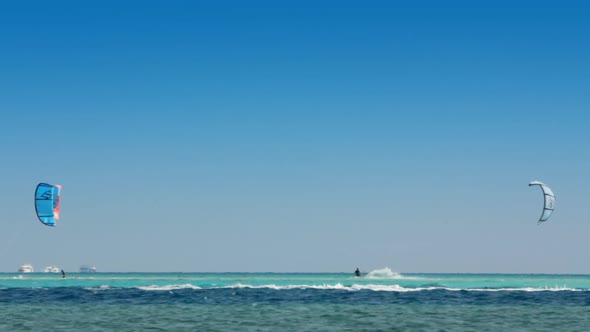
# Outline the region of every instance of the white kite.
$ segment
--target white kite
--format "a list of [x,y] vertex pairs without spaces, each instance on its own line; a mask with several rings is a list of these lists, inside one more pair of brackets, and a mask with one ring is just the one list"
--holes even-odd
[[544,197],[544,201],[543,210],[540,218],[537,224],[547,221],[553,212],[555,204],[555,196],[552,191],[548,186],[543,183],[539,181],[533,181],[529,183],[529,186],[537,185],[541,187]]

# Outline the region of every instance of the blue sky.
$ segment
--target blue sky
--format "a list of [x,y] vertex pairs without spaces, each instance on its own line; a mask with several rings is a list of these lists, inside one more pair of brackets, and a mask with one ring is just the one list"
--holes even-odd
[[[587,263],[588,203],[590,72],[590,9],[581,7],[519,6],[471,7],[461,2],[445,7],[424,2],[417,6],[379,2],[294,2],[290,4],[225,2],[214,5],[194,2],[33,2],[0,6],[0,121],[3,184],[0,271],[13,271],[27,261],[38,269],[54,264],[73,271],[86,262],[103,271],[353,271],[357,266],[366,271],[386,267],[402,272],[503,272],[590,273]],[[38,182],[63,184],[62,218],[56,228],[43,227],[34,217],[33,191]],[[526,186],[534,178],[548,183],[557,195],[556,211],[550,222],[537,227],[542,196],[539,189]]]

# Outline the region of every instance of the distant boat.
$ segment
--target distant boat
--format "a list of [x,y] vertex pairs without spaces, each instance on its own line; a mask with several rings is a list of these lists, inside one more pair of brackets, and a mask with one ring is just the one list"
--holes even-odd
[[82,265],[79,270],[80,273],[95,273],[96,271],[96,267],[91,266],[87,265]]
[[43,272],[46,273],[60,273],[61,271],[62,270],[58,267],[54,266],[46,266]]
[[33,266],[30,264],[23,264],[18,270],[19,273],[30,273],[34,272]]

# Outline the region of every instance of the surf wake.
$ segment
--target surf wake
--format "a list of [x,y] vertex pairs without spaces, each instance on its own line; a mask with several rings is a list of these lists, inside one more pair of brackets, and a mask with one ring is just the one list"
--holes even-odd
[[390,268],[386,267],[385,268],[379,269],[378,269],[371,271],[364,276],[364,278],[372,279],[395,280],[417,280],[422,278],[405,276],[397,272],[392,271]]

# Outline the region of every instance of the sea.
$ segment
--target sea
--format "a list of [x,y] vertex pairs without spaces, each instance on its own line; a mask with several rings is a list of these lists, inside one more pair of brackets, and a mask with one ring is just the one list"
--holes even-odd
[[64,279],[61,274],[41,273],[0,273],[0,331],[563,331],[590,331],[590,275],[510,274],[458,274],[396,273],[385,267],[356,278],[352,272],[345,273],[68,273]]

